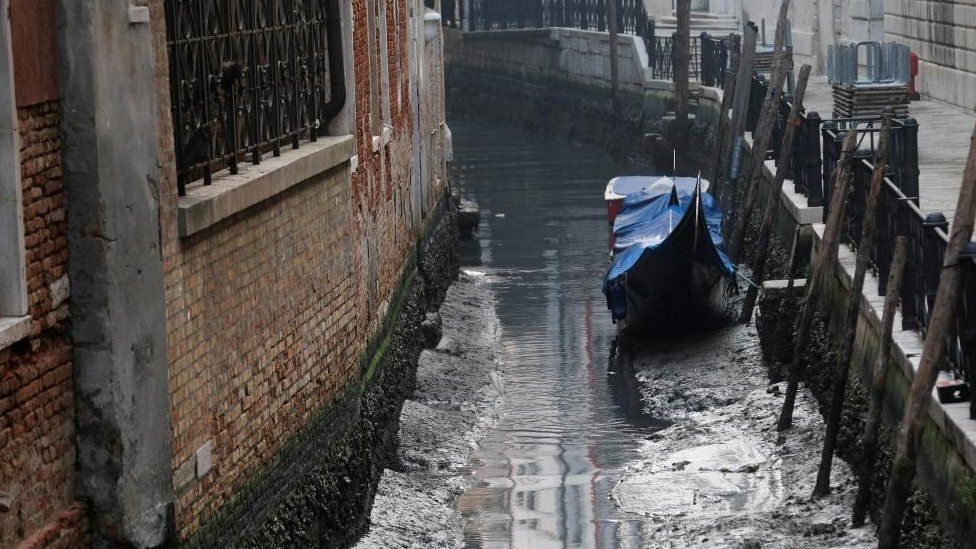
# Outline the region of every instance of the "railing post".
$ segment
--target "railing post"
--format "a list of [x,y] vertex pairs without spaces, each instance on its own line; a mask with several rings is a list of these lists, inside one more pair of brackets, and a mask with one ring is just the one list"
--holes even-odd
[[[976,341],[976,243],[970,242],[960,256],[960,264],[962,268],[962,288],[960,294],[961,301],[956,313],[957,319],[957,330],[960,348],[959,366],[967,383],[971,385],[976,381]],[[970,419],[976,419],[976,398],[970,397]]]
[[713,45],[707,32],[703,31],[699,35],[700,43],[701,65],[701,74],[700,81],[703,86],[714,86],[713,69],[712,65]]
[[940,212],[935,212],[927,215],[923,223],[925,234],[925,241],[923,255],[925,308],[925,316],[922,324],[927,327],[930,314],[936,298],[945,252],[946,242],[937,234],[937,229],[948,232],[949,224],[945,216]]
[[922,260],[924,242],[919,240],[918,227],[921,222],[917,217],[907,201],[900,200],[897,206],[897,231],[899,236],[907,236],[909,240],[909,247],[907,256],[901,293],[902,321],[902,330],[919,330],[922,324],[919,312],[919,305],[918,300],[923,291]]
[[852,170],[853,175],[847,208],[846,231],[847,241],[857,249],[860,245],[859,239],[861,235],[867,206],[867,197],[871,176],[871,170],[865,165],[863,155],[854,154]]
[[919,205],[919,185],[918,136],[919,126],[917,121],[913,118],[907,118],[902,123],[902,152],[901,163],[899,167],[900,177],[900,190],[908,197],[914,200],[915,204]]
[[835,184],[835,173],[846,132],[839,131],[837,123],[833,121],[827,121],[821,130],[823,148],[822,157],[823,161],[822,168],[823,214],[822,218],[825,223],[828,218],[833,191]]
[[805,160],[801,163],[794,162],[794,175],[799,177],[797,170],[802,170],[802,177],[807,197],[808,207],[819,207],[825,204],[824,190],[824,182],[822,178],[822,166],[823,160],[821,156],[820,135],[821,116],[815,111],[809,113],[804,119],[801,133],[804,137],[800,144],[805,148],[802,155]]

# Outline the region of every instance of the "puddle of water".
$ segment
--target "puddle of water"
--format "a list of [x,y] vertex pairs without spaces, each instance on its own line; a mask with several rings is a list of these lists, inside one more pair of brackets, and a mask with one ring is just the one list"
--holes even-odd
[[770,510],[782,504],[784,497],[781,472],[760,449],[762,443],[757,440],[737,440],[722,443],[702,445],[681,450],[661,458],[649,472],[632,475],[615,487],[614,495],[624,508],[640,509],[649,516],[682,516],[694,519],[707,517],[712,519]]
[[459,499],[458,508],[466,515],[466,546],[490,548],[521,547],[641,547],[643,517],[619,511],[608,495],[629,463],[637,458],[640,441],[667,424],[643,414],[638,387],[632,371],[623,367],[607,370],[615,333],[599,284],[607,265],[607,225],[602,197],[607,180],[630,171],[613,163],[602,153],[508,127],[465,121],[452,121],[455,155],[452,180],[481,205],[482,221],[475,240],[462,246],[462,268],[483,273],[493,282],[501,325],[506,390],[501,420],[472,458],[471,467],[477,483]]

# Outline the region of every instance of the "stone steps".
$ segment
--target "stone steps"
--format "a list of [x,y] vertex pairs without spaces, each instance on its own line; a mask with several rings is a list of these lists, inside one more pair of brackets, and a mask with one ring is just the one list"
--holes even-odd
[[[702,32],[708,32],[711,34],[726,34],[740,31],[741,26],[738,19],[735,15],[693,11],[691,15],[691,27],[692,35],[696,35]],[[661,18],[657,23],[656,27],[658,36],[665,36],[675,31],[677,27],[677,22],[676,15],[672,11],[672,15]]]

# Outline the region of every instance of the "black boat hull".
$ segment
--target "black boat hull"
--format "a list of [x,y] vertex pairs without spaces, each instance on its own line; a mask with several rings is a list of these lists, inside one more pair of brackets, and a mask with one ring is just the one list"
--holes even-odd
[[726,275],[721,258],[712,240],[700,208],[692,205],[669,237],[666,245],[654,250],[647,250],[628,272],[622,282],[626,291],[627,313],[625,318],[618,321],[618,328],[629,333],[658,333],[713,328],[729,321],[729,300],[735,289],[734,282]]

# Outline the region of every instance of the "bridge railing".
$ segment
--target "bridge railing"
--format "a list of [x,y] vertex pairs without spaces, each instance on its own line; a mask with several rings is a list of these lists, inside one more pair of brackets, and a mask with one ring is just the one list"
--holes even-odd
[[[484,31],[559,27],[602,32],[609,32],[609,19],[608,0],[471,0],[466,16],[471,31]],[[675,36],[656,36],[655,20],[646,12],[643,0],[618,0],[617,27],[621,33],[633,35],[641,38],[646,46],[653,78],[668,80],[674,78]],[[691,37],[691,57],[690,77],[701,81],[704,85],[722,87],[730,64],[731,53],[739,48],[739,35],[713,37],[707,33]]]
[[741,46],[739,34],[731,34],[724,36],[712,36],[706,32],[702,32],[699,38],[700,50],[700,80],[702,85],[723,88],[727,73],[731,68],[731,56],[733,52],[738,52]]

